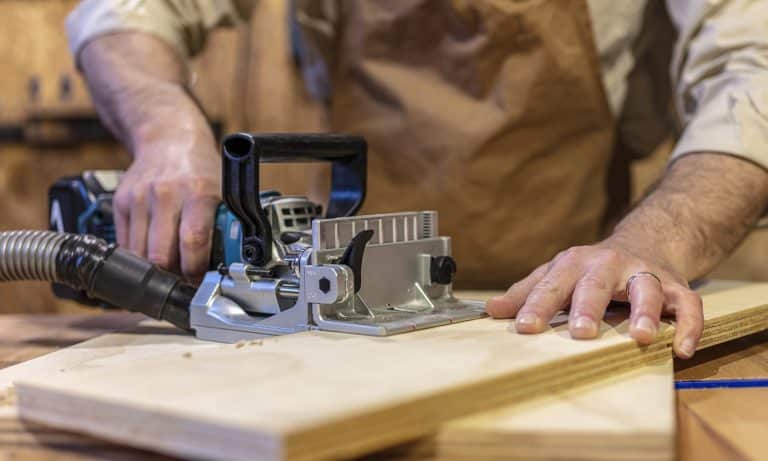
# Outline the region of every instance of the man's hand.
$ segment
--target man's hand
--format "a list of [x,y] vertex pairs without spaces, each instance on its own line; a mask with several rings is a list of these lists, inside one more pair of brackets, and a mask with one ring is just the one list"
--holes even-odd
[[[575,247],[561,253],[550,262],[541,266],[526,278],[512,285],[504,295],[487,301],[487,312],[495,318],[516,317],[516,330],[521,333],[538,333],[546,329],[549,322],[558,311],[570,306],[569,327],[572,338],[590,339],[598,336],[600,322],[610,301],[629,301],[631,305],[630,334],[639,344],[650,344],[657,334],[661,314],[677,315],[677,326],[673,347],[678,357],[687,358],[693,355],[703,327],[702,302],[700,297],[689,288],[685,278],[646,257],[636,255],[609,241],[592,246]],[[627,287],[627,282],[634,276],[631,282]]]
[[630,301],[630,335],[641,344],[649,344],[657,334],[661,314],[675,315],[677,320],[673,348],[678,357],[687,358],[693,356],[703,328],[702,299],[689,289],[687,281],[704,276],[740,242],[768,205],[768,173],[762,168],[738,157],[720,154],[696,153],[677,159],[651,194],[620,222],[609,238],[593,246],[576,247],[565,251],[510,288],[505,295],[488,301],[487,310],[491,316],[499,318],[516,317],[516,329],[522,333],[537,333],[543,331],[556,312],[570,306],[569,329],[574,338],[595,338],[606,307],[612,301]]
[[134,159],[115,195],[115,217],[118,243],[167,269],[178,270],[191,279],[200,279],[208,264],[215,210],[221,199],[220,190],[221,166],[217,147],[206,119],[186,88],[186,66],[176,50],[151,35],[139,32],[120,32],[98,37],[87,44],[80,54],[79,59],[96,107],[102,120],[133,154]]
[[135,154],[135,160],[126,173],[114,198],[115,220],[118,243],[140,256],[145,257],[164,268],[181,272],[191,279],[199,279],[207,267],[210,253],[215,210],[221,200],[220,189],[220,158],[207,144],[202,150],[195,146],[192,140],[181,138],[162,143],[153,143],[142,147]]

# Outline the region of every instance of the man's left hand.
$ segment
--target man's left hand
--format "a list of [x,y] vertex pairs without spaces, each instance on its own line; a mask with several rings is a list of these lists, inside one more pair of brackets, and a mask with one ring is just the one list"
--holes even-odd
[[694,353],[703,329],[702,299],[690,289],[685,279],[662,263],[635,253],[609,240],[594,245],[571,248],[559,254],[551,261],[541,266],[524,279],[512,285],[504,295],[489,300],[486,309],[491,316],[497,318],[515,317],[516,330],[521,333],[538,333],[544,331],[557,312],[570,306],[569,327],[572,338],[589,339],[597,337],[601,320],[609,303],[613,301],[629,302],[631,306],[630,335],[640,344],[650,344],[658,333],[661,314],[676,316],[677,322],[673,348],[679,358],[690,358]]

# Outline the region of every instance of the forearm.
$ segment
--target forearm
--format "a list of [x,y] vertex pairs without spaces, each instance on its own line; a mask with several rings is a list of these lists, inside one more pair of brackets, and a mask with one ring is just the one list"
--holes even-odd
[[184,63],[178,51],[151,35],[139,32],[126,32],[100,36],[87,43],[78,56],[94,101],[102,120],[134,155],[134,161],[123,177],[113,199],[117,240],[119,244],[167,269],[180,270],[191,278],[198,279],[207,268],[212,232],[213,216],[220,200],[220,161],[212,133],[202,112],[185,88],[186,74]]
[[99,37],[88,43],[81,52],[80,60],[89,89],[101,119],[134,155],[139,155],[155,142],[164,142],[170,137],[180,140],[185,136],[192,137],[196,143],[213,144],[213,139],[205,117],[186,89],[187,73],[183,60],[176,50],[151,35],[139,32],[123,32]]
[[655,189],[626,217],[619,223],[608,241],[619,244],[643,257],[650,257],[660,264],[666,266],[690,280],[703,276],[722,260],[741,241],[764,211],[768,202],[768,172],[753,163],[728,155],[699,153],[684,156],[673,163]]

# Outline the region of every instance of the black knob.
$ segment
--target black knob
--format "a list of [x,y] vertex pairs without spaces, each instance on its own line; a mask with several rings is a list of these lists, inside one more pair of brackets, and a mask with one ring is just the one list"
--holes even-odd
[[252,241],[247,243],[243,244],[242,249],[242,256],[245,262],[251,264],[260,265],[260,261],[262,260],[263,254],[262,248],[259,244],[259,240],[253,239]]
[[437,256],[431,258],[430,269],[430,276],[432,283],[446,285],[452,283],[453,277],[457,270],[457,266],[455,260],[449,256]]
[[301,239],[303,235],[299,232],[295,232],[287,231],[280,234],[280,239],[284,244],[289,245],[295,243]]

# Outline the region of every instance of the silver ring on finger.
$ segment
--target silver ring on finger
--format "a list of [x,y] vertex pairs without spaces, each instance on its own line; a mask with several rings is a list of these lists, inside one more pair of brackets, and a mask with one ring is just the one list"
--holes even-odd
[[656,274],[649,272],[645,271],[641,271],[636,273],[629,277],[626,283],[625,288],[627,300],[631,303],[630,289],[631,291],[631,285],[634,281],[636,279],[643,276],[648,276],[654,278],[658,282],[660,287],[662,286],[662,282],[660,278]]

